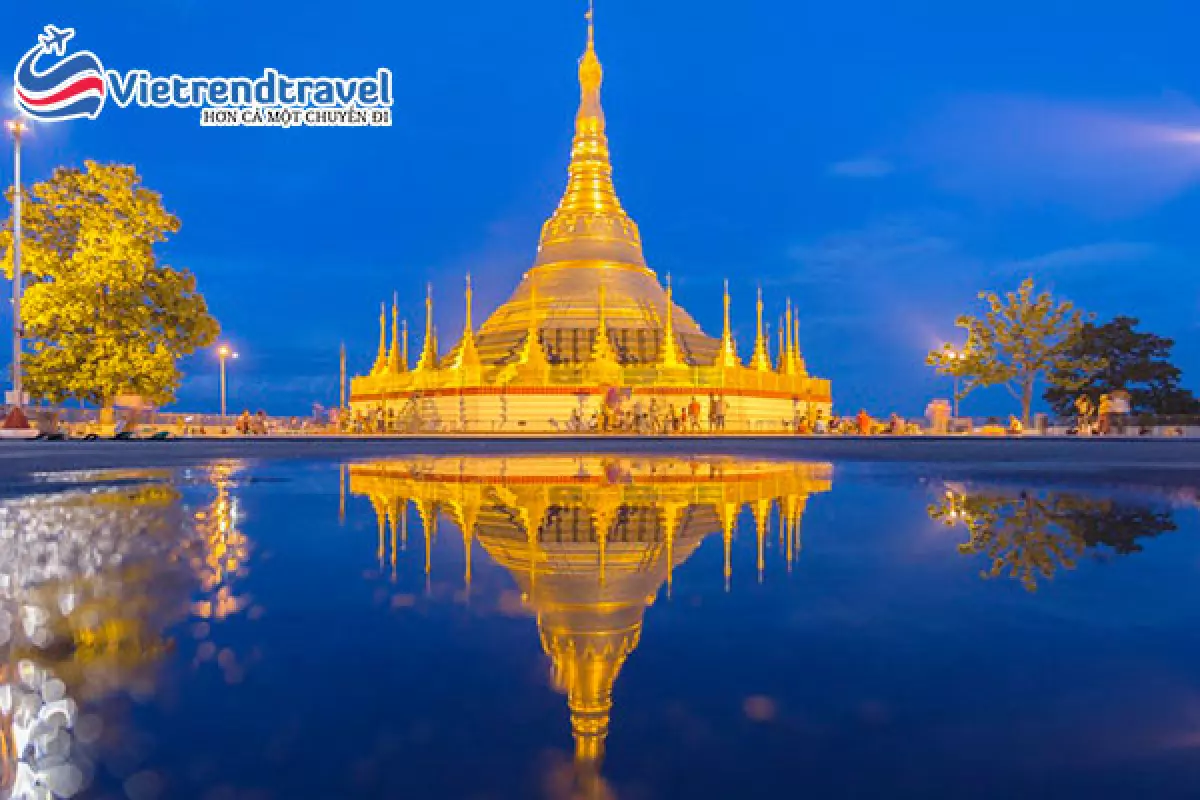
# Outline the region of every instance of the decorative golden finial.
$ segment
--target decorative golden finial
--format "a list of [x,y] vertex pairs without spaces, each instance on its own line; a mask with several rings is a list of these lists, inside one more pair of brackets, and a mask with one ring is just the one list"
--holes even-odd
[[591,359],[592,363],[603,366],[611,366],[617,364],[617,358],[610,341],[607,327],[606,310],[606,285],[602,280],[598,289],[599,296],[598,303],[598,324],[592,350]]
[[760,286],[757,292],[756,312],[757,318],[757,325],[754,349],[750,367],[755,370],[762,372],[770,371],[771,364],[768,341],[770,335],[764,336],[763,308],[762,291]]
[[402,363],[404,367],[407,371],[409,360],[408,331],[407,320],[406,319],[402,321]]
[[427,286],[426,307],[426,323],[425,338],[421,355],[416,368],[418,372],[437,369],[437,353],[436,336],[433,323],[433,309],[432,286],[430,282]]
[[800,326],[798,309],[793,322],[794,326],[793,336],[794,346],[794,355],[795,374],[803,376],[807,375],[806,363],[800,351],[799,338],[799,332]]
[[384,374],[387,368],[386,335],[386,304],[381,302],[380,325],[380,336],[377,357],[370,373],[373,376]]
[[779,354],[776,366],[776,370],[781,374],[785,373],[786,369],[787,356],[785,334],[784,320],[782,316],[779,319],[778,335],[779,345]]
[[473,292],[469,272],[466,277],[465,300],[465,311],[464,328],[462,336],[454,362],[454,369],[478,370],[482,366],[473,334],[472,308]]
[[472,316],[472,307],[473,293],[470,273],[468,272],[465,277],[465,299],[466,313],[464,327],[466,331],[473,331]]
[[661,357],[661,367],[669,369],[681,368],[684,364],[679,354],[675,337],[673,321],[673,291],[671,275],[668,273],[666,281],[666,324],[664,332],[663,345]]
[[399,374],[407,371],[408,367],[406,357],[401,357],[399,338],[398,293],[394,293],[392,312],[392,340],[388,355],[388,371],[392,374]]
[[789,375],[795,374],[795,350],[792,336],[793,330],[793,315],[790,297],[786,300],[786,308],[785,317],[786,323],[785,344],[784,353],[781,359],[782,373]]
[[587,46],[579,62],[580,104],[577,112],[567,187],[555,212],[543,226],[536,266],[568,262],[603,260],[612,266],[627,265],[646,270],[638,227],[623,209],[614,187],[604,116],[600,98],[603,70],[595,50],[594,9],[589,5]]
[[730,311],[731,303],[728,280],[724,280],[724,286],[723,297],[724,311],[723,330],[720,355],[720,365],[726,368],[732,368],[740,366],[735,343],[732,336]]

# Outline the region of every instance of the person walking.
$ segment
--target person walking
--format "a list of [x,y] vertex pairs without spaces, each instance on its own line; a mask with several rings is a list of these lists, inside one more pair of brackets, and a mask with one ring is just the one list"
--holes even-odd
[[691,431],[697,433],[701,432],[700,418],[701,408],[700,404],[695,396],[693,396],[688,407],[688,415],[690,422]]
[[1131,410],[1131,398],[1129,392],[1124,390],[1119,390],[1112,393],[1111,398],[1111,424],[1115,433],[1119,435],[1124,433]]
[[1100,435],[1108,435],[1111,425],[1112,404],[1111,399],[1109,394],[1105,393],[1100,396],[1097,410],[1098,418],[1098,426]]
[[1091,419],[1094,409],[1093,405],[1087,395],[1082,394],[1075,400],[1075,406],[1077,413],[1077,435],[1084,436],[1090,435],[1092,422]]

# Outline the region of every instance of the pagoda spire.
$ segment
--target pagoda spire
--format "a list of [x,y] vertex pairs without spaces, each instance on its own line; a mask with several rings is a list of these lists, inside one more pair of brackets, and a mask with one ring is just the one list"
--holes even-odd
[[728,280],[724,281],[723,301],[724,312],[723,325],[723,330],[719,360],[721,367],[730,368],[741,366],[732,336],[730,312],[731,301]]
[[387,368],[391,374],[399,374],[408,371],[406,345],[402,359],[399,338],[398,293],[394,293],[392,312],[392,330],[391,334],[392,340],[388,355]]
[[666,322],[663,341],[663,347],[660,359],[660,365],[665,368],[672,369],[686,366],[679,353],[674,332],[673,313],[674,308],[672,283],[670,274],[668,274],[666,292]]
[[547,367],[548,363],[540,340],[538,318],[538,275],[534,273],[527,276],[530,283],[530,305],[528,329],[516,362],[517,364],[538,369]]
[[401,359],[406,371],[409,363],[408,329],[408,321],[406,319],[402,321],[402,350]]
[[807,370],[805,361],[800,351],[799,338],[799,330],[800,326],[798,310],[793,321],[794,328],[793,335],[794,349],[793,356],[796,374],[803,376],[807,375]]
[[609,339],[606,316],[606,286],[602,281],[599,286],[598,311],[598,325],[591,355],[593,362],[616,362],[617,358]]
[[756,306],[757,320],[756,336],[753,355],[749,366],[753,369],[763,373],[771,370],[771,362],[767,338],[764,334],[762,290],[760,286],[758,289]]
[[587,44],[578,68],[580,95],[566,189],[555,212],[543,226],[536,266],[573,261],[606,261],[612,264],[628,264],[646,269],[638,227],[622,207],[612,180],[612,168],[600,96],[603,70],[595,49],[594,13],[590,6],[587,15]]
[[376,359],[370,373],[373,377],[385,373],[388,365],[387,354],[386,331],[386,304],[381,303],[381,310],[379,319],[380,329],[379,345]]
[[465,300],[465,313],[464,328],[454,365],[454,369],[479,368],[481,364],[473,331],[472,308],[473,292],[469,273],[466,277]]
[[433,324],[433,309],[432,284],[427,284],[426,309],[426,322],[425,337],[422,352],[416,367],[417,371],[425,371],[437,368],[437,352],[436,339]]
[[787,353],[785,333],[784,320],[782,315],[779,320],[778,332],[779,350],[778,358],[776,366],[776,370],[781,374],[786,372]]
[[781,370],[784,374],[791,375],[795,374],[795,350],[793,336],[793,314],[791,301],[788,297],[786,304],[784,338],[785,344],[783,353],[781,356]]

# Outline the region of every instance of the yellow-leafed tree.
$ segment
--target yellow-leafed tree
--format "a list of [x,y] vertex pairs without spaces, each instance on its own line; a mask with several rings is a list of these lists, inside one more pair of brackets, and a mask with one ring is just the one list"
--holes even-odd
[[[84,169],[58,168],[49,180],[34,185],[24,194],[22,268],[27,283],[21,313],[29,350],[24,360],[25,386],[32,396],[58,402],[75,398],[103,405],[119,395],[139,395],[158,405],[173,400],[181,379],[180,358],[212,343],[220,331],[190,271],[160,264],[154,248],[180,229],[180,220],[164,208],[161,196],[143,186],[134,166],[85,163]],[[11,221],[0,234],[6,276],[12,277]]]

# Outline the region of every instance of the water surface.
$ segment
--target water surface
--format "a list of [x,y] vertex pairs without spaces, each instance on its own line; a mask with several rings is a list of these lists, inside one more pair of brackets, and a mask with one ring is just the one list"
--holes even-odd
[[1161,486],[976,470],[748,460],[555,455],[483,458],[427,457],[344,464],[318,461],[216,462],[199,468],[46,474],[0,501],[3,785],[9,795],[153,798],[403,797],[412,798],[1049,797],[1195,797],[1200,789],[1200,597],[1196,492],[1185,479]]

